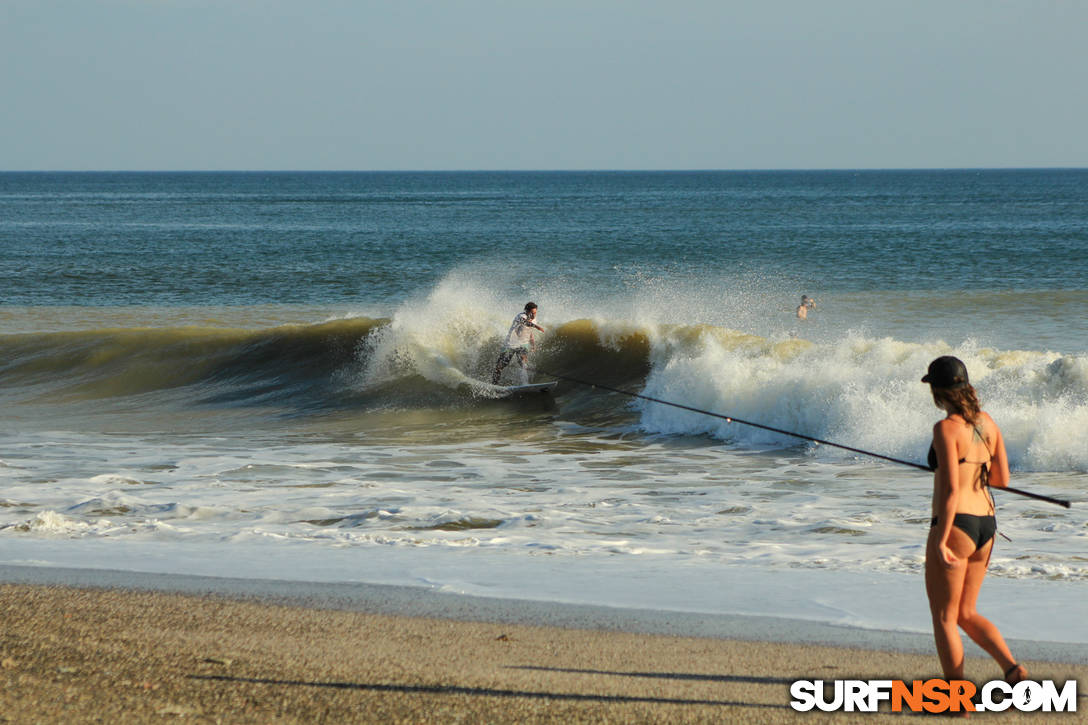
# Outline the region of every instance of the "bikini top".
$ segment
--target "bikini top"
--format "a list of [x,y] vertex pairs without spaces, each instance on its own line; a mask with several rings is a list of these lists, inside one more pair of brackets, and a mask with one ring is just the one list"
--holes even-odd
[[[937,455],[935,449],[931,443],[927,456],[927,462],[930,470],[935,471],[938,467]],[[989,460],[980,463],[980,478],[983,486],[988,486]],[[984,440],[982,431],[977,425],[973,427],[976,438],[980,440]],[[959,465],[968,461],[966,455],[958,460]]]
[[[937,470],[938,466],[938,461],[935,449],[931,443],[927,456],[927,462],[930,470],[933,471]],[[966,462],[966,457],[959,459],[958,463],[962,463]]]

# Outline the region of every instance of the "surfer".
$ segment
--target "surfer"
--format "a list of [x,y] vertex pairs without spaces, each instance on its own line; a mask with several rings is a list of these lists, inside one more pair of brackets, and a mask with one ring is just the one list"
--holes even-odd
[[503,370],[511,361],[516,354],[519,358],[522,377],[522,384],[527,384],[528,376],[526,368],[529,352],[535,349],[534,329],[544,332],[544,328],[535,321],[538,307],[535,302],[530,301],[524,306],[524,310],[516,315],[508,333],[503,350],[498,359],[492,377],[492,385],[498,385]]
[[796,311],[797,318],[803,320],[807,319],[808,310],[814,309],[815,304],[815,300],[805,295],[801,295],[801,302]]
[[929,458],[930,468],[935,471],[931,523],[926,546],[925,582],[931,610],[936,647],[946,680],[964,679],[964,650],[958,627],[997,661],[1007,682],[1014,683],[1027,678],[1027,670],[1016,662],[997,627],[976,611],[976,603],[993,547],[996,530],[994,503],[986,486],[1006,488],[1010,478],[1007,455],[1000,429],[989,415],[982,411],[963,362],[950,355],[933,360],[921,382],[930,383],[933,400],[948,415],[934,426]]

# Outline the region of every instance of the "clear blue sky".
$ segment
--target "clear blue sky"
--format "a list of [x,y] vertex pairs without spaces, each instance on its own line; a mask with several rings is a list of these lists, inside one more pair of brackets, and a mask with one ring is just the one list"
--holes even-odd
[[1088,3],[1080,0],[653,0],[0,0],[0,170],[177,169],[713,169],[1088,166]]

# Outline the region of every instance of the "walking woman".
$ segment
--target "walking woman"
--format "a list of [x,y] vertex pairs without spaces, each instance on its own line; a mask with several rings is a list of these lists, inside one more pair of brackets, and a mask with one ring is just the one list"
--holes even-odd
[[982,411],[962,360],[946,355],[932,361],[922,382],[929,383],[935,404],[948,415],[934,426],[929,459],[930,468],[935,470],[931,525],[926,546],[925,577],[937,649],[945,679],[964,679],[964,650],[958,627],[997,661],[1007,682],[1015,683],[1027,678],[1027,670],[1015,660],[997,627],[976,611],[976,603],[993,547],[996,528],[994,504],[987,487],[1007,487],[1010,476],[1006,451],[1000,429],[989,415]]

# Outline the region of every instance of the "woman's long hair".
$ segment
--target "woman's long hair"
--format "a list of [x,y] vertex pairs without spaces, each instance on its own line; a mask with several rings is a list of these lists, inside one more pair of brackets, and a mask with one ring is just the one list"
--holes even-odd
[[951,413],[958,414],[972,426],[977,425],[981,414],[981,409],[975,389],[969,384],[963,384],[962,386],[953,388],[945,388],[931,387],[932,396],[937,406]]

